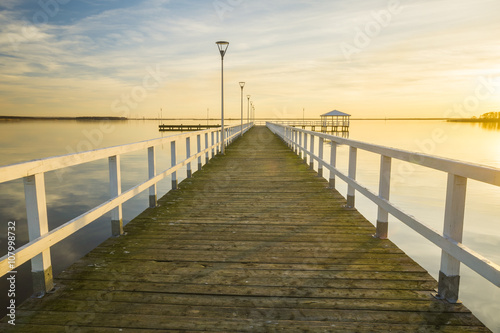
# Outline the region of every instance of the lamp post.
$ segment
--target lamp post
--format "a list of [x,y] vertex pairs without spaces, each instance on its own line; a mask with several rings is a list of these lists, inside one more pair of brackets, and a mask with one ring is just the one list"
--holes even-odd
[[241,88],[241,137],[243,134],[243,90],[245,83],[246,82],[239,82],[239,84]]
[[223,69],[223,59],[229,44],[229,42],[225,41],[218,41],[216,43],[218,47],[219,51],[221,55],[221,154],[223,155],[225,152],[225,143],[224,122],[224,90]]
[[250,103],[250,99],[251,95],[247,95],[247,101],[248,99],[247,106],[247,123],[249,123],[249,113]]

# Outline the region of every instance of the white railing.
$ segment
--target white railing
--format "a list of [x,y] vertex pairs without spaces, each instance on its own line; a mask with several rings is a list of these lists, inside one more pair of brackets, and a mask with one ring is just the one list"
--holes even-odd
[[274,121],[271,123],[278,124],[288,126],[298,126],[311,127],[320,126],[327,127],[325,126],[344,127],[349,127],[350,121],[348,120],[315,120],[311,121],[299,120],[286,120],[284,121]]
[[[460,263],[464,264],[498,287],[500,287],[500,266],[485,258],[462,244],[465,203],[467,180],[471,179],[500,187],[500,169],[467,163],[357,141],[317,132],[271,123],[267,123],[268,128],[283,139],[293,151],[309,162],[311,169],[317,163],[319,176],[323,176],[323,167],[330,171],[330,187],[335,188],[335,176],[347,183],[347,206],[354,207],[356,190],[376,204],[378,208],[376,231],[375,237],[386,239],[388,232],[388,215],[390,214],[404,223],[437,246],[442,249],[441,263],[439,276],[437,297],[453,302],[458,301]],[[391,163],[393,158],[448,173],[443,233],[436,231],[395,206],[389,201],[390,193]],[[374,193],[356,181],[356,165],[358,149],[374,153],[380,155],[379,194]],[[338,144],[349,146],[349,156],[348,175],[343,174],[336,167],[336,153]],[[330,161],[324,161],[323,152],[325,140],[330,141]],[[318,145],[318,155],[314,154],[316,141]]]
[[[5,275],[31,259],[34,293],[41,296],[53,288],[52,269],[50,254],[50,248],[98,218],[111,211],[111,227],[113,236],[117,236],[123,234],[122,211],[122,204],[145,190],[149,189],[149,206],[154,208],[157,204],[157,191],[156,184],[160,181],[171,175],[173,189],[177,188],[177,171],[185,166],[188,179],[192,174],[191,162],[198,161],[198,170],[201,169],[203,156],[206,162],[221,150],[221,129],[208,129],[119,146],[48,158],[6,166],[0,168],[0,183],[6,182],[17,179],[24,179],[25,196],[29,237],[29,243],[0,258],[0,276]],[[111,198],[105,202],[52,230],[48,229],[47,209],[45,188],[44,173],[55,170],[98,160],[108,158],[109,162],[109,169]],[[129,189],[122,193],[121,188],[120,155],[147,149],[148,153],[148,180]],[[160,173],[156,173],[156,158],[155,147],[170,143],[171,151],[171,166]],[[253,124],[245,124],[242,131],[241,126],[225,127],[225,145],[229,144],[237,137],[248,130]],[[183,161],[177,162],[176,142],[180,140],[186,140],[186,157]],[[198,151],[191,155],[191,139],[196,139]],[[202,150],[202,136],[205,144]]]

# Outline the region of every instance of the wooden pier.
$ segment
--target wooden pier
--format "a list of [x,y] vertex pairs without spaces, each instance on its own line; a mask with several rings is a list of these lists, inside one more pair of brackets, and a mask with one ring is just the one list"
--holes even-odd
[[196,131],[204,129],[221,127],[221,125],[208,125],[198,124],[194,125],[174,124],[160,124],[159,127],[159,131]]
[[148,209],[125,226],[125,235],[109,239],[54,279],[58,290],[40,299],[31,298],[16,310],[16,327],[8,325],[3,319],[0,329],[22,332],[130,332],[184,331],[264,332],[273,331],[300,332],[304,331],[337,332],[489,332],[464,305],[447,303],[431,296],[438,284],[428,273],[388,240],[374,239],[375,227],[355,210],[344,208],[345,200],[265,127],[256,127],[228,147],[225,156],[217,156],[191,177],[180,183],[178,190],[172,191],[159,200],[159,207]]

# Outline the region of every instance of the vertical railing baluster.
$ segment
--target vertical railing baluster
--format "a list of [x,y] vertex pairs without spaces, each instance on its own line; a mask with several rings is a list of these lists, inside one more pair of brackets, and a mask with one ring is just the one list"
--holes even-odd
[[223,131],[219,130],[216,135],[217,139],[217,154],[221,154],[222,150],[222,144],[221,140],[222,132]]
[[[379,182],[379,197],[388,201],[390,198],[390,188],[391,166],[391,158],[383,155],[381,155],[380,169]],[[382,239],[387,239],[388,235],[388,212],[384,209],[378,205],[378,214],[377,219],[376,232],[375,237]]]
[[[187,137],[186,140],[186,160],[190,158],[191,156],[191,142],[190,137]],[[192,176],[191,162],[188,162],[187,165],[187,178],[191,178]]]
[[301,159],[302,157],[302,149],[303,133],[301,132],[299,132],[299,142],[298,153],[300,157]]
[[324,139],[321,137],[319,137],[319,145],[318,150],[319,148],[318,155],[319,159],[318,164],[318,174],[321,178],[323,175],[323,151]]
[[[148,176],[150,180],[156,176],[156,160],[155,147],[153,146],[148,148]],[[154,184],[149,188],[149,207],[153,208],[157,206],[157,186],[158,185]]]
[[198,170],[199,172],[202,168],[202,164],[201,149],[201,136],[199,133],[197,136],[197,154],[199,155],[198,160]]
[[[349,162],[348,177],[353,180],[357,179],[356,178],[356,174],[357,154],[357,148],[353,147],[350,147],[349,158]],[[355,206],[355,190],[353,186],[349,184],[348,183],[347,198],[347,207],[354,208]]]
[[[450,238],[459,243],[462,243],[464,220],[464,216],[466,196],[467,178],[448,173],[445,213],[444,220],[444,228],[443,233],[444,237]],[[451,303],[456,303],[458,300],[460,276],[460,261],[456,259],[443,250],[441,257],[441,266],[439,274],[438,289],[438,297],[446,300]]]
[[[28,228],[29,240],[30,242],[48,233],[48,224],[45,185],[44,174],[41,173],[30,176],[24,178],[25,200],[26,204]],[[54,288],[53,277],[50,253],[50,249],[46,249],[36,256],[31,259],[31,267],[33,283],[33,289],[34,293],[37,297],[41,297],[47,292]]]
[[[337,143],[335,141],[331,141],[330,161],[330,165],[335,168],[336,168],[337,147]],[[330,170],[329,181],[329,187],[333,189],[335,189],[335,173],[331,171]]]
[[[171,167],[173,167],[177,164],[176,161],[176,141],[174,140],[175,141],[171,141]],[[178,185],[177,176],[176,177],[176,172],[173,172],[171,176],[171,184],[172,190],[173,190],[177,189]]]
[[[121,172],[120,161],[121,159],[119,155],[117,155],[108,157],[109,163],[110,191],[111,198],[115,198],[121,194]],[[113,236],[118,236],[123,234],[122,204],[119,204],[118,206],[111,210],[111,227]]]
[[314,168],[314,151],[315,135],[311,134],[310,137],[310,169],[313,170]]
[[205,133],[205,152],[206,150],[205,157],[205,164],[208,163],[210,157],[208,147],[209,149],[209,138],[208,133],[209,132]]
[[214,156],[214,133],[212,130],[211,135],[211,158],[215,157]]
[[307,152],[306,154],[307,148],[307,133],[303,133],[304,135],[304,141],[303,139],[304,146],[303,144],[304,150],[304,154],[303,158],[306,164],[307,164]]

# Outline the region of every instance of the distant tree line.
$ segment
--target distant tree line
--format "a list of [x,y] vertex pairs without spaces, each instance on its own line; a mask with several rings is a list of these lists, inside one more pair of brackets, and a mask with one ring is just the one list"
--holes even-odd
[[500,112],[487,112],[478,117],[466,118],[459,118],[449,119],[446,121],[453,122],[471,122],[492,123],[500,123]]
[[489,113],[485,113],[480,116],[480,119],[489,119],[493,120],[496,119],[500,119],[500,112],[487,112]]

